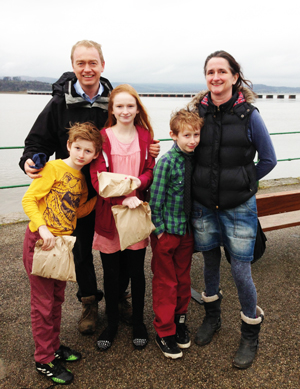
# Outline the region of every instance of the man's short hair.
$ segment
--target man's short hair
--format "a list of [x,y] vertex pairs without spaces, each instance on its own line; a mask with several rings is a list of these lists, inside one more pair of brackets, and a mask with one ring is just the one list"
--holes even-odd
[[100,152],[102,148],[102,137],[99,130],[96,126],[91,123],[87,122],[83,123],[77,123],[73,124],[71,128],[69,130],[69,136],[68,140],[70,144],[71,144],[77,140],[80,139],[93,142],[95,148],[96,154]]
[[71,52],[71,61],[73,64],[74,53],[75,49],[80,46],[83,46],[87,48],[94,48],[98,51],[101,62],[102,65],[104,62],[104,57],[102,51],[101,45],[91,40],[82,40],[80,41],[79,41],[72,47]]
[[194,112],[184,109],[182,109],[173,113],[172,113],[170,121],[170,128],[172,132],[176,135],[180,132],[185,130],[186,126],[188,126],[192,127],[195,131],[199,130],[203,127],[204,123],[204,119],[199,117],[199,115]]

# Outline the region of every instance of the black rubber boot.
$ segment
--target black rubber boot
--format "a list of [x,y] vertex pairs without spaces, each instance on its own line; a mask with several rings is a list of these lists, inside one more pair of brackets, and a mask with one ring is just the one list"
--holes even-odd
[[223,297],[220,290],[217,295],[207,297],[203,291],[202,296],[206,313],[202,325],[198,329],[195,339],[195,343],[201,346],[208,344],[212,341],[213,336],[216,332],[220,330],[221,326],[221,301]]
[[257,306],[256,311],[257,318],[253,319],[247,317],[241,312],[242,321],[241,330],[241,338],[239,347],[233,360],[233,366],[234,366],[240,369],[246,369],[251,366],[257,352],[259,340],[258,340],[261,324],[264,318],[264,313],[262,309]]

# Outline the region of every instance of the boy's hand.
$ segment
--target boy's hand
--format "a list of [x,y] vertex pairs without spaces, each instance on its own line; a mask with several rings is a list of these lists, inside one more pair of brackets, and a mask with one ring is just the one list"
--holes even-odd
[[158,154],[159,156],[160,148],[160,143],[159,145],[160,141],[158,140],[153,140],[153,142],[154,143],[150,144],[149,151],[150,155],[154,158],[157,158]]
[[163,233],[161,233],[157,235],[157,238],[160,239],[162,237]]
[[49,230],[46,225],[41,225],[38,230],[41,237],[43,241],[43,245],[42,245],[41,249],[45,251],[49,251],[55,247],[55,237]]
[[130,209],[134,209],[138,207],[142,202],[143,201],[139,200],[136,196],[131,196],[126,198],[125,198],[122,203],[122,205],[124,205],[130,208]]
[[27,175],[31,178],[33,179],[42,177],[42,175],[38,173],[44,168],[39,169],[31,168],[30,165],[35,165],[35,164],[31,159],[27,159],[24,165],[24,170]]

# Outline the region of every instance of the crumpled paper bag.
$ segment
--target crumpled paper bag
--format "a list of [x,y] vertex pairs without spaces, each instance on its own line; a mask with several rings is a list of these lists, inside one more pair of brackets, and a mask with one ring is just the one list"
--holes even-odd
[[136,183],[130,179],[125,179],[128,175],[116,173],[108,172],[100,172],[102,173],[97,172],[97,174],[99,185],[99,195],[105,198],[111,197],[115,197],[124,196],[129,194],[138,187]]
[[54,248],[48,252],[41,249],[43,243],[42,239],[38,240],[35,245],[32,269],[32,275],[55,279],[63,281],[69,281],[76,282],[76,278],[75,267],[72,250],[75,243],[76,237],[64,235],[55,237],[56,242]]
[[122,205],[116,205],[111,207],[119,237],[120,241],[121,251],[125,250],[127,247],[139,242],[147,238],[155,228],[154,224],[151,221],[151,210],[149,204],[141,201],[141,203],[136,209],[131,209],[126,206]]

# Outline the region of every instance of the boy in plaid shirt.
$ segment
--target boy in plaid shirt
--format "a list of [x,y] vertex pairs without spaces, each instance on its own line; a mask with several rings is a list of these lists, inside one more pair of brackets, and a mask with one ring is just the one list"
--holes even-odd
[[152,214],[152,220],[156,228],[151,237],[151,243],[153,255],[152,262],[153,279],[152,284],[153,306],[155,317],[153,324],[157,333],[156,342],[163,353],[168,358],[176,359],[182,357],[181,348],[188,348],[191,344],[185,322],[187,309],[191,296],[191,289],[190,274],[191,260],[194,249],[193,235],[190,226],[191,200],[191,183],[194,151],[200,140],[200,130],[203,125],[203,120],[195,113],[183,109],[172,115],[170,123],[170,135],[174,142],[173,147],[159,160],[154,169],[154,179],[151,188],[151,198],[150,203]]

